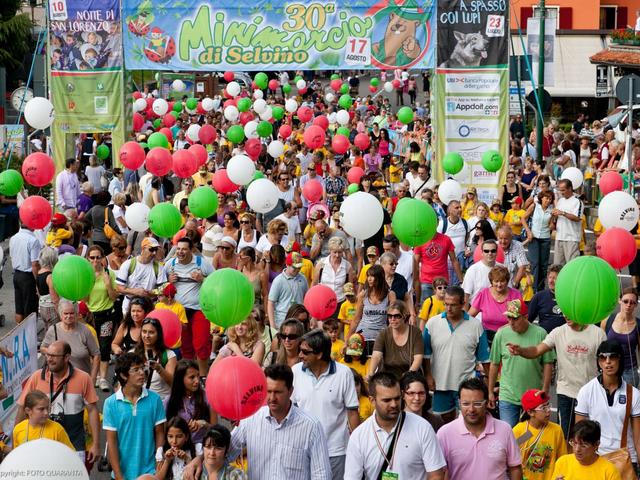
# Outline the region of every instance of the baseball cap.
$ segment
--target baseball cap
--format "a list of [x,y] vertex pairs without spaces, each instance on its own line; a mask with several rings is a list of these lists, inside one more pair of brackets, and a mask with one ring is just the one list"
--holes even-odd
[[367,256],[372,255],[378,256],[379,254],[379,252],[376,246],[369,246],[366,250],[366,254]]
[[67,219],[64,214],[59,213],[55,213],[52,218],[51,222],[53,227],[58,227],[63,226],[67,223]]
[[163,288],[162,293],[162,295],[170,298],[174,298],[177,293],[177,289],[173,284],[169,283]]
[[150,248],[159,247],[160,245],[158,241],[155,238],[151,237],[145,237],[141,243],[141,247],[142,249],[146,248]]
[[470,193],[477,194],[477,190],[476,187],[472,186],[469,186],[467,189],[467,193]]
[[293,241],[289,241],[289,242],[285,248],[285,252],[289,253],[292,252],[300,252],[301,248],[301,247],[298,241],[292,240]]
[[526,303],[523,302],[519,299],[515,299],[507,303],[507,309],[504,313],[505,316],[516,319],[523,315],[526,315],[528,311]]
[[302,257],[299,252],[291,252],[287,255],[286,260],[286,264],[287,266],[291,266],[298,269],[302,268],[303,264]]
[[522,205],[523,201],[521,197],[517,196],[518,197],[514,197],[511,201],[511,203],[516,205],[518,206]]
[[355,295],[355,291],[353,283],[349,282],[348,282],[344,284],[343,288],[344,294],[348,296]]
[[364,351],[365,340],[363,336],[358,333],[353,333],[349,338],[347,343],[347,347],[346,354],[352,356],[358,357],[362,355]]
[[83,301],[79,301],[77,305],[78,305],[78,314],[84,317],[85,316],[89,314],[89,310],[87,304]]
[[529,389],[522,395],[521,399],[521,403],[524,411],[533,410],[542,405],[550,401],[548,394],[542,390],[534,389]]

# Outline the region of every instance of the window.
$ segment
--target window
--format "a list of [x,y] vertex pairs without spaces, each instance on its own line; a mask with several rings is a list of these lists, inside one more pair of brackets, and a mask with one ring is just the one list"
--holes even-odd
[[[547,6],[545,7],[547,18],[556,18],[556,29],[560,29],[560,10],[561,10],[559,6]],[[535,5],[533,7],[533,17],[537,17],[539,14],[539,7]]]
[[612,30],[616,28],[617,24],[617,6],[613,5],[604,5],[600,7],[600,15],[599,28],[602,30]]

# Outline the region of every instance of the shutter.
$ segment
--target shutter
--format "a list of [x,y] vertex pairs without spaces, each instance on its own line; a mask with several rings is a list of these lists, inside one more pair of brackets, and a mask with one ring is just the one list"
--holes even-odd
[[559,29],[568,30],[572,29],[572,7],[560,7],[559,10]]
[[528,19],[529,18],[533,16],[533,7],[521,7],[520,20],[520,26],[522,31],[526,34]]
[[627,28],[628,16],[628,11],[627,7],[622,6],[618,6],[617,9],[617,21],[616,28],[621,29],[625,29]]

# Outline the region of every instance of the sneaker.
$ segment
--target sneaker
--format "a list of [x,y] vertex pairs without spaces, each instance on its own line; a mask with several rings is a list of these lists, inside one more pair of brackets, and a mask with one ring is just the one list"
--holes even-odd
[[97,375],[95,383],[95,388],[99,388],[100,384],[101,377]]
[[104,392],[108,392],[112,389],[111,388],[108,382],[105,378],[99,378],[98,382],[97,382],[100,389]]

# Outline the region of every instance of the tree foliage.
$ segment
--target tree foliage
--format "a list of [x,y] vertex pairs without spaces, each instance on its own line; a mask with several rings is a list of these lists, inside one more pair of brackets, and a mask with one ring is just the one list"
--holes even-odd
[[3,66],[9,70],[18,68],[22,66],[25,53],[29,51],[31,46],[31,32],[32,22],[27,13],[18,13],[21,5],[21,0],[0,0],[0,66]]

